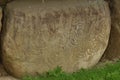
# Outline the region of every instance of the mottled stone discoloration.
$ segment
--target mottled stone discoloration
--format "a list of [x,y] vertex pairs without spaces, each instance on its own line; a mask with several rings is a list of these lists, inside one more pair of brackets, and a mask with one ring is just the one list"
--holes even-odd
[[3,62],[6,69],[9,73],[17,77],[20,77],[24,75],[29,73],[30,74],[42,73],[51,69],[53,69],[58,66],[62,66],[63,70],[68,72],[72,72],[77,70],[81,68],[86,68],[90,67],[94,65],[98,62],[107,46],[110,30],[110,16],[109,9],[107,3],[102,0],[93,0],[93,2],[87,1],[89,0],[73,1],[57,1],[49,1],[43,4],[38,1],[34,1],[32,0],[32,2],[25,1],[21,1],[13,2],[7,5],[6,12],[6,22],[2,34]]

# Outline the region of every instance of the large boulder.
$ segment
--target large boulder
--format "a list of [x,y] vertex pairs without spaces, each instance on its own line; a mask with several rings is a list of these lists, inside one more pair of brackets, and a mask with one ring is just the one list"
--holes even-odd
[[112,22],[111,33],[108,47],[105,52],[104,56],[103,56],[102,60],[106,59],[111,60],[115,60],[120,59],[120,0],[109,0],[110,4],[111,14],[112,21],[110,22]]
[[40,74],[49,70],[53,69],[58,66],[61,66],[64,71],[68,72],[72,72],[80,69],[81,68],[87,68],[92,66],[96,64],[99,60],[103,54],[106,48],[108,42],[110,30],[110,26],[111,24],[109,8],[107,3],[103,0],[92,0],[88,1],[88,0],[55,1],[48,1],[44,3],[41,3],[41,1],[35,0],[27,1],[29,0],[23,1],[25,0],[18,0],[8,4],[5,13],[5,21],[4,19],[5,24],[3,28],[2,35],[2,53],[3,63],[7,71],[11,74],[16,77],[20,77],[26,75],[26,74],[30,74],[34,75],[40,73]]

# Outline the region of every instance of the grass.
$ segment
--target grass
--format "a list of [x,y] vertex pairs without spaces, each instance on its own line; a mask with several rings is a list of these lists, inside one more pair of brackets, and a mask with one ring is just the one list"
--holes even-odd
[[22,79],[23,80],[120,80],[120,61],[119,61],[115,63],[114,64],[110,63],[100,67],[96,67],[91,69],[82,69],[77,72],[71,73],[72,74],[63,72],[61,68],[59,67],[58,67],[55,69],[46,73],[46,74],[36,76],[36,77],[31,76],[27,76]]

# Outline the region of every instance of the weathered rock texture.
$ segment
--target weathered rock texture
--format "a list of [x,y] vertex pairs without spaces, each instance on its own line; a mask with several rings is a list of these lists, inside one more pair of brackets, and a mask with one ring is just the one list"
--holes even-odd
[[7,5],[6,11],[5,22],[6,22],[2,32],[2,45],[3,53],[2,57],[3,59],[3,63],[7,71],[11,74],[17,77],[20,77],[26,74],[31,74],[42,73],[54,68],[58,66],[62,66],[63,70],[68,72],[72,72],[77,70],[83,67],[83,68],[87,68],[92,66],[96,64],[102,56],[107,45],[110,31],[110,18],[108,4],[102,0],[97,0],[88,1],[90,0],[68,1],[49,1],[45,3],[42,3],[36,0],[35,2],[34,0],[28,1],[29,0],[24,1],[20,0],[20,1],[13,2]]
[[107,50],[106,50],[104,55],[103,58],[104,59],[108,59],[112,60],[116,59],[120,59],[120,0],[109,0],[110,4],[111,11],[112,25],[110,39],[109,44]]

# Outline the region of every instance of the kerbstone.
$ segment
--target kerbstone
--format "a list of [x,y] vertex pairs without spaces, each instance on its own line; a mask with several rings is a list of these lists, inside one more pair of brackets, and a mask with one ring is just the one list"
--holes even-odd
[[2,50],[3,63],[7,71],[11,74],[16,77],[20,77],[26,75],[26,74],[30,74],[34,75],[39,73],[40,74],[53,69],[57,67],[57,66],[61,66],[64,71],[69,72],[73,72],[78,70],[81,68],[87,68],[95,65],[99,60],[103,54],[107,46],[109,37],[110,29],[110,14],[108,4],[103,0],[94,0],[88,1],[88,0],[66,1],[50,1],[43,3],[40,2],[42,1],[33,0],[29,1],[17,0],[16,1],[9,3],[5,11],[6,12],[5,19],[5,25],[2,32],[2,46],[3,52]]

